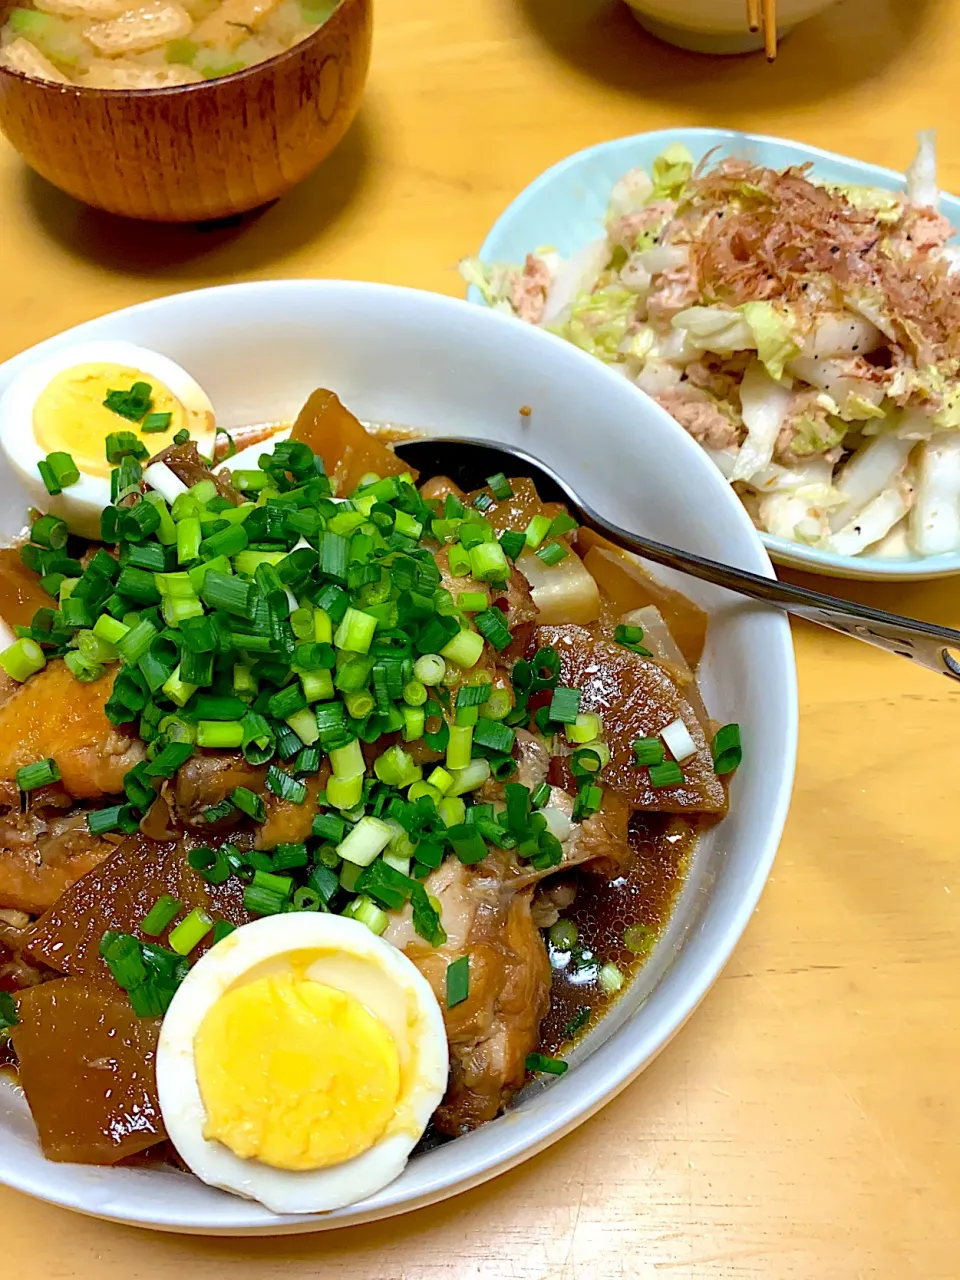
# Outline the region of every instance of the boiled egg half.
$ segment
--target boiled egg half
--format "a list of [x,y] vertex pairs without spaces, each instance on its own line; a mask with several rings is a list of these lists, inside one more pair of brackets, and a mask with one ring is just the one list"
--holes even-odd
[[[35,506],[63,517],[71,531],[89,538],[99,538],[101,512],[111,501],[110,475],[114,465],[107,460],[106,441],[111,432],[132,432],[152,457],[170,444],[177,432],[186,429],[204,456],[212,456],[215,434],[214,410],[208,397],[192,376],[172,360],[156,352],[122,341],[95,341],[68,346],[34,362],[13,379],[0,401],[0,447]],[[51,453],[69,453],[79,473],[79,479],[56,496],[49,493],[37,465]],[[128,417],[108,406],[110,401],[123,406],[123,398],[109,393],[127,393],[141,383],[141,394]]]
[[179,988],[163,1020],[156,1061],[159,1100],[167,1132],[184,1162],[204,1182],[259,1202],[280,1215],[329,1211],[363,1199],[397,1178],[443,1096],[447,1084],[448,1053],[442,1013],[429,984],[405,955],[354,919],[306,912],[264,917],[234,931],[199,959]]

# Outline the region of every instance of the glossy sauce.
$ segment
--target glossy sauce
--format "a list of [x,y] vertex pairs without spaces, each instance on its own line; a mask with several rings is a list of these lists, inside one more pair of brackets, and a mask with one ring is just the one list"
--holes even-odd
[[[629,842],[637,858],[628,875],[611,882],[582,871],[577,876],[577,899],[560,916],[575,923],[579,936],[574,952],[559,952],[548,943],[553,971],[550,1008],[541,1028],[541,1052],[559,1056],[591,1028],[622,992],[606,995],[596,978],[602,964],[613,961],[625,975],[624,991],[644,964],[655,941],[668,922],[674,902],[684,882],[691,854],[705,823],[669,814],[636,812],[631,819]],[[624,930],[638,924],[650,930],[650,945],[643,954],[633,954],[624,944]],[[591,1017],[571,1036],[566,1032],[570,1022],[586,1007]]]

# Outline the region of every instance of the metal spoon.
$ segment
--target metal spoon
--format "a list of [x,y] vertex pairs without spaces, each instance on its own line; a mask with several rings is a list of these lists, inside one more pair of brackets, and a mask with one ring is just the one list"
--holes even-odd
[[394,446],[397,453],[427,476],[446,475],[466,491],[484,486],[487,477],[501,472],[532,479],[542,500],[564,502],[581,523],[644,558],[754,599],[772,604],[789,613],[911,660],[938,673],[960,680],[960,663],[950,650],[960,653],[960,632],[854,603],[764,577],[666,545],[628,531],[608,521],[582,502],[568,484],[547,466],[522,451],[477,440],[433,437],[399,442]]

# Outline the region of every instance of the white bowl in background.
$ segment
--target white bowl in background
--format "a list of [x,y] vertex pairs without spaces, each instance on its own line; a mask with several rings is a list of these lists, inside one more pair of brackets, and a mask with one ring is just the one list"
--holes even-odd
[[[626,0],[637,19],[646,29],[659,38],[682,48],[696,52],[725,55],[738,54],[758,50],[764,47],[764,34],[751,32],[748,26],[746,0]],[[776,19],[780,36],[784,35],[794,26],[828,8],[836,0],[777,0]]]
[[[0,367],[0,393],[30,360],[77,341],[120,338],[159,350],[188,368],[209,394],[224,427],[292,418],[315,386],[331,386],[362,419],[520,444],[556,469],[617,522],[771,577],[772,568],[748,517],[705,455],[669,416],[622,378],[559,338],[454,299],[381,285],[310,280],[242,284],[167,297],[91,321],[25,352]],[[571,1055],[571,1070],[553,1083],[531,1085],[503,1118],[413,1160],[399,1179],[363,1203],[320,1217],[281,1217],[170,1168],[97,1168],[44,1161],[24,1099],[8,1080],[0,1081],[0,1182],[50,1202],[109,1220],[182,1232],[235,1235],[308,1231],[373,1220],[422,1206],[465,1190],[523,1161],[579,1124],[633,1079],[682,1026],[718,975],[751,916],[773,861],[789,803],[796,748],[796,677],[789,627],[783,615],[689,580],[673,580],[712,612],[700,684],[714,716],[741,722],[746,757],[732,785],[731,814],[702,840],[671,922],[649,963],[618,1004]],[[22,526],[26,502],[8,469],[0,471],[0,532],[14,536]]]
[[[654,159],[668,146],[679,143],[687,147],[697,161],[709,153],[716,158],[735,156],[778,169],[811,163],[817,176],[832,182],[902,191],[904,175],[811,146],[767,136],[708,127],[666,129],[603,142],[573,154],[544,171],[511,202],[489,231],[478,255],[486,262],[522,262],[527,252],[547,244],[566,257],[602,236],[611,187],[630,169],[639,166],[649,169]],[[831,577],[894,582],[929,579],[960,574],[960,552],[924,557],[913,555],[886,558],[874,555],[845,556],[761,532],[760,537],[775,563]],[[941,192],[940,211],[960,229],[960,198]],[[472,285],[466,294],[471,302],[485,306],[480,290]]]

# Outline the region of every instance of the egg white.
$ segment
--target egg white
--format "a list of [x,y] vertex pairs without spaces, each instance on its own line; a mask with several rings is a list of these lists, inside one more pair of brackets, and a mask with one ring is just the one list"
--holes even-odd
[[[169,1006],[162,1025],[156,1059],[157,1084],[161,1111],[168,1135],[190,1170],[206,1183],[259,1202],[278,1214],[303,1214],[329,1211],[362,1200],[398,1177],[447,1089],[448,1051],[442,1012],[430,985],[404,954],[359,923],[341,916],[303,912],[265,917],[239,928],[205,954],[191,970]],[[238,1157],[224,1145],[203,1135],[206,1116],[195,1069],[194,1042],[204,1018],[215,1002],[233,986],[285,969],[290,953],[321,952],[306,968],[307,976],[350,994],[381,1019],[394,1036],[403,1063],[411,1042],[416,1046],[416,1066],[412,1082],[399,1106],[404,1122],[368,1150],[343,1163],[314,1171],[287,1171]]]
[[[110,501],[110,478],[81,473],[78,482],[56,496],[49,495],[38,471],[38,464],[46,455],[34,433],[33,412],[38,398],[58,373],[87,364],[110,363],[123,365],[162,382],[187,409],[210,416],[208,433],[191,432],[202,454],[211,456],[215,433],[212,403],[194,378],[172,360],[156,352],[124,341],[96,341],[67,346],[31,364],[12,380],[0,402],[0,448],[34,506],[63,518],[74,533],[93,539],[99,538],[101,513]],[[117,417],[117,430],[136,430],[136,426]],[[151,449],[151,436],[142,437],[147,448]]]

